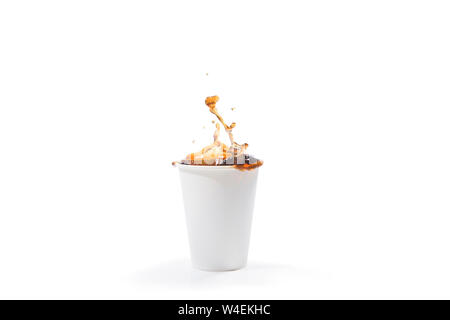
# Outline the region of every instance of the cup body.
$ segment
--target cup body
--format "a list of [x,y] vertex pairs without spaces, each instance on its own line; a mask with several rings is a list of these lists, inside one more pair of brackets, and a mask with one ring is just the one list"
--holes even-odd
[[258,168],[247,171],[241,171],[231,166],[216,166],[178,165],[181,182],[192,262],[194,267],[207,271],[224,271],[235,270],[245,267],[247,259],[258,172]]

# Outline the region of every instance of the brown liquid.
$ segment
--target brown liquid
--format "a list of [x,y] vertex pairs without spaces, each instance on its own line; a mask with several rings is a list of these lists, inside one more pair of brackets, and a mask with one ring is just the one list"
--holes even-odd
[[238,169],[243,171],[247,170],[251,170],[261,166],[263,165],[263,161],[261,160],[256,160],[258,161],[252,164],[248,164],[234,165],[234,167]]
[[[189,154],[185,159],[180,162],[181,164],[192,165],[203,165],[232,166],[240,170],[250,170],[258,167],[262,165],[262,161],[249,156],[245,152],[248,146],[247,143],[241,144],[235,143],[232,131],[236,124],[234,122],[229,125],[227,125],[222,117],[218,112],[216,108],[216,104],[219,100],[219,96],[210,96],[205,99],[205,104],[209,107],[210,112],[214,114],[220,123],[217,123],[213,120],[212,122],[216,124],[216,129],[213,136],[214,140],[212,144],[205,147],[199,152]],[[222,124],[230,139],[230,147],[219,141],[220,125]]]
[[205,99],[205,103],[209,108],[210,112],[213,113],[224,127],[229,137],[231,145],[231,148],[236,149],[243,149],[244,152],[248,145],[247,143],[240,145],[236,143],[235,143],[232,132],[233,128],[235,128],[236,124],[235,122],[234,122],[229,125],[227,125],[224,121],[222,117],[218,112],[216,108],[216,104],[219,100],[219,96],[210,96]]

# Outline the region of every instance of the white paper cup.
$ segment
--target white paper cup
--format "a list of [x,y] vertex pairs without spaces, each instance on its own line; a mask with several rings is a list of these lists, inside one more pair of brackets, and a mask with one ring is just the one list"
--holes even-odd
[[258,168],[247,171],[241,171],[231,166],[207,166],[178,164],[182,188],[192,263],[195,268],[207,271],[227,271],[240,269],[246,266],[250,236],[252,218],[258,173]]

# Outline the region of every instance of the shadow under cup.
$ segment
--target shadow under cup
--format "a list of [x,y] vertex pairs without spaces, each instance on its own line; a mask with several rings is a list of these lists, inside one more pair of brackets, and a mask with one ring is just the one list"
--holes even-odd
[[194,267],[207,271],[224,271],[235,270],[245,267],[247,259],[258,172],[259,167],[251,170],[239,170],[232,166],[210,166],[188,165],[178,164],[184,203],[192,263]]

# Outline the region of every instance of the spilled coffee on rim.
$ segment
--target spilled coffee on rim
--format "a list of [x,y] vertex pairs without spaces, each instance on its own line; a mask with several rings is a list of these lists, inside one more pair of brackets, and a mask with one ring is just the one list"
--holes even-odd
[[[235,143],[232,131],[236,124],[234,122],[229,125],[227,125],[222,117],[218,112],[216,108],[216,104],[219,100],[219,96],[211,96],[206,98],[205,103],[208,107],[210,112],[215,115],[218,120],[215,124],[215,131],[213,136],[214,140],[213,143],[201,149],[200,151],[188,154],[185,159],[171,164],[175,165],[177,163],[185,165],[222,166],[232,166],[240,170],[250,170],[261,166],[264,162],[246,153],[248,147],[248,143],[241,144]],[[230,142],[229,146],[219,140],[221,124],[228,135]]]

